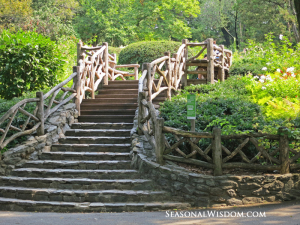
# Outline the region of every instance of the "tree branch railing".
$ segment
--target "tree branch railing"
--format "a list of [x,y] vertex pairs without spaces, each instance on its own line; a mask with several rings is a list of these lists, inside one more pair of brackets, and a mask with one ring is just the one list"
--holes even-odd
[[[100,46],[92,47],[86,46],[80,41],[77,46],[77,66],[73,66],[73,73],[65,80],[53,88],[47,93],[44,96],[42,92],[36,92],[36,98],[22,100],[9,109],[0,119],[0,149],[4,148],[11,142],[17,138],[37,132],[37,136],[44,135],[44,124],[47,118],[58,109],[58,108],[74,99],[77,110],[80,116],[80,105],[82,100],[86,98],[86,93],[91,93],[91,97],[95,99],[95,93],[98,89],[100,84],[104,82],[104,85],[108,85],[108,79],[113,81],[119,77],[124,81],[126,76],[134,76],[135,80],[138,80],[138,64],[117,65],[116,60],[116,55],[108,53],[108,44],[104,43]],[[16,120],[18,114],[21,114],[27,118],[24,123],[18,127],[13,125],[13,121]],[[134,73],[118,70],[118,68],[134,68]],[[25,107],[31,104],[32,109],[32,104],[36,104],[32,112]],[[72,87],[70,89],[68,83],[73,81]]]
[[[228,135],[221,135],[221,129],[217,127],[214,128],[212,133],[202,132],[203,133],[186,131],[170,127],[164,126],[164,119],[158,117],[153,104],[145,100],[144,94],[140,91],[139,98],[139,118],[138,127],[139,135],[145,135],[147,139],[153,148],[156,154],[156,161],[163,166],[165,160],[168,160],[182,163],[186,163],[207,168],[212,169],[215,176],[223,175],[223,169],[232,169],[236,168],[257,170],[266,171],[271,171],[278,170],[282,174],[290,173],[291,170],[300,169],[300,164],[295,163],[300,157],[300,152],[289,147],[289,141],[297,139],[289,139],[287,133],[286,128],[280,127],[278,131],[279,135],[274,135],[259,133]],[[276,142],[276,148],[267,148],[260,144],[259,139],[268,139]],[[250,143],[256,148],[255,156],[251,156],[247,153],[243,152],[243,148]],[[232,140],[241,142],[237,147],[231,150],[223,144],[227,140]],[[198,144],[202,138],[210,139],[210,143],[204,150]],[[168,141],[165,134],[173,135],[176,140],[174,144]],[[180,146],[189,144],[191,150],[187,154],[186,150],[182,150]],[[290,154],[295,155],[289,159]],[[201,159],[194,159],[197,157]]]
[[[268,171],[278,170],[283,174],[288,173],[292,170],[296,169],[300,169],[300,164],[295,163],[300,157],[300,152],[289,147],[289,140],[285,128],[281,127],[277,132],[281,135],[276,135],[259,133],[226,135],[221,135],[221,129],[217,127],[214,128],[212,133],[204,132],[200,133],[181,130],[170,127],[164,126],[164,120],[158,117],[157,106],[151,102],[161,93],[166,91],[168,98],[171,98],[171,90],[176,90],[183,84],[187,82],[186,76],[189,72],[187,66],[200,66],[207,68],[206,73],[212,83],[214,82],[214,71],[217,67],[222,82],[224,79],[224,73],[231,66],[232,60],[232,52],[223,48],[225,46],[215,46],[212,39],[209,39],[201,43],[189,43],[185,39],[177,52],[171,59],[169,52],[164,54],[166,55],[149,63],[143,63],[142,76],[139,81],[138,110],[138,133],[145,136],[155,151],[156,161],[163,166],[165,160],[191,164],[212,169],[216,176],[223,174],[223,169],[239,168]],[[203,47],[197,55],[187,59],[187,46],[201,46]],[[274,147],[268,149],[260,144],[260,139],[266,140],[275,141],[276,149]],[[236,148],[232,149],[223,145],[229,140],[239,141],[241,142]],[[254,156],[243,151],[243,148],[251,143],[256,152]],[[199,145],[199,141],[204,138],[210,140],[210,144],[205,148],[202,149]],[[208,59],[204,61],[196,59],[207,49],[208,53]],[[176,139],[175,143],[168,141],[165,135],[172,135]],[[182,145],[190,146],[190,153],[180,149]],[[216,57],[215,50],[219,50],[218,58]],[[290,153],[294,156],[289,158]]]
[[[76,97],[77,94],[75,89],[73,88],[64,87],[62,87],[66,85],[77,77],[76,71],[65,80],[53,88],[47,93],[43,96],[43,92],[36,92],[36,98],[26,99],[19,102],[9,109],[0,119],[0,125],[5,126],[5,129],[0,129],[0,133],[2,133],[0,140],[0,149],[2,149],[8,145],[12,141],[19,137],[31,134],[36,131],[39,136],[44,134],[44,121],[61,106],[67,103],[71,100]],[[27,117],[24,123],[18,127],[13,126],[12,124],[18,113],[22,114]],[[25,108],[27,104],[35,103],[37,105],[34,108],[33,112],[31,112]],[[17,132],[12,134],[8,137],[9,131],[15,131]],[[58,99],[56,99],[60,91],[62,93]]]
[[[135,80],[138,80],[138,68],[141,67],[137,64],[117,65],[116,58],[116,54],[108,54],[108,43],[104,42],[101,46],[93,47],[83,46],[82,42],[80,41],[77,46],[78,61],[77,61],[80,68],[81,85],[80,98],[80,103],[85,97],[85,92],[91,93],[91,98],[94,99],[95,97],[95,92],[98,90],[99,86],[102,82],[106,85],[108,85],[108,80],[114,81],[118,77],[125,81],[127,76],[134,76]],[[134,73],[118,70],[118,68],[134,68]]]

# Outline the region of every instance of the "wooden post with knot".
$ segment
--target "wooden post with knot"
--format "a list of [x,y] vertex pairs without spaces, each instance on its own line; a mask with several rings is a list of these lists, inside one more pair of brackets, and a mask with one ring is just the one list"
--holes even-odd
[[288,129],[285,127],[280,127],[278,130],[279,136],[280,134],[279,144],[279,148],[280,152],[279,155],[279,159],[281,163],[280,173],[283,174],[285,174],[290,173],[290,169],[289,152],[289,146],[288,133]]
[[222,175],[222,153],[221,136],[221,129],[218,127],[214,127],[213,130],[213,136],[214,136],[212,140],[212,153],[214,168],[214,176],[218,176]]
[[207,77],[208,83],[214,84],[214,53],[213,40],[214,39],[210,38],[208,39],[207,40],[207,58],[208,62],[207,69]]

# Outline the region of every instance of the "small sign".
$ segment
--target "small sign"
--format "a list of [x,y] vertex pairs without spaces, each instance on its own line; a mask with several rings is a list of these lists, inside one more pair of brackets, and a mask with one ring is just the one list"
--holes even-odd
[[187,119],[196,119],[196,95],[187,95]]

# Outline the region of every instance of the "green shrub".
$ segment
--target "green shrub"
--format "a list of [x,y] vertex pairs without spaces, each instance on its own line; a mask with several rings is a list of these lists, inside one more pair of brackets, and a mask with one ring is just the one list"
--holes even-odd
[[56,75],[56,72],[60,70],[65,62],[62,54],[58,49],[57,44],[48,38],[38,34],[35,32],[25,32],[21,30],[16,33],[12,33],[8,30],[4,30],[0,37],[0,98],[10,99],[14,97],[22,96],[22,93],[35,90],[42,89],[47,86],[51,87],[58,82]]
[[298,62],[300,61],[300,42],[295,47],[285,36],[279,41],[274,41],[274,36],[271,34],[267,34],[264,43],[258,43],[249,39],[246,48],[246,52],[239,53],[235,52],[233,59],[233,64],[230,70],[230,75],[244,75],[250,73],[254,75],[259,75],[263,74],[272,73],[279,69],[283,71],[287,68],[291,67],[295,68],[295,72],[300,73],[300,66]]
[[[215,84],[201,85],[192,85],[187,87],[178,95],[173,97],[171,101],[166,101],[160,106],[161,117],[165,119],[165,125],[185,130],[191,130],[190,123],[187,118],[187,95],[192,93],[196,95],[197,108],[196,109],[196,132],[211,131],[214,126],[220,126],[222,129],[222,134],[237,134],[253,132],[258,132],[276,134],[280,126],[285,126],[289,128],[289,134],[295,138],[299,138],[300,132],[300,121],[299,108],[291,104],[293,98],[295,103],[300,103],[298,98],[295,94],[296,86],[299,94],[299,86],[296,82],[287,87],[287,89],[293,89],[292,93],[288,92],[284,98],[280,97],[280,92],[276,95],[267,90],[273,90],[271,86],[266,89],[261,89],[261,85],[250,76],[232,76],[224,82],[219,82]],[[254,156],[256,151],[252,145],[248,145],[243,149],[247,155]],[[263,99],[270,96],[279,101],[275,107],[271,103],[267,104]],[[224,141],[225,146],[229,146],[233,149],[239,145],[239,142],[233,140],[231,141]],[[206,139],[202,139],[198,144],[203,150],[207,147],[210,141]],[[185,143],[181,147],[186,153],[190,153],[190,146]],[[167,137],[172,143],[176,142],[175,137],[168,134]],[[270,141],[266,141],[262,139],[260,143],[266,146],[270,145]],[[300,142],[296,142],[297,149],[300,150]],[[291,79],[286,81],[294,82]],[[294,117],[298,112],[298,117]]]
[[[171,55],[171,57],[173,53],[177,53],[178,50],[182,43],[178,42],[170,41],[150,41],[146,42],[140,42],[134,43],[129,45],[120,52],[118,64],[133,64],[138,63],[141,67],[143,63],[149,63],[156,59],[161,57],[164,56],[164,52],[170,51]],[[189,50],[189,55],[193,54],[195,56],[193,48],[190,52]]]

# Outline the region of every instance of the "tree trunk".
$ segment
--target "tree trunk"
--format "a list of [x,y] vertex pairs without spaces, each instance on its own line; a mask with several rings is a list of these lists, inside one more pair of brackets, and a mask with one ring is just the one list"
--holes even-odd
[[235,21],[235,28],[236,42],[236,48],[239,49],[239,43],[237,25],[238,13],[236,10]]
[[296,11],[296,15],[298,23],[298,31],[300,31],[300,0],[294,0],[294,6]]
[[231,36],[230,35],[223,26],[221,29],[221,30],[223,34],[225,40],[225,44],[226,46],[230,46],[232,44],[231,40]]

